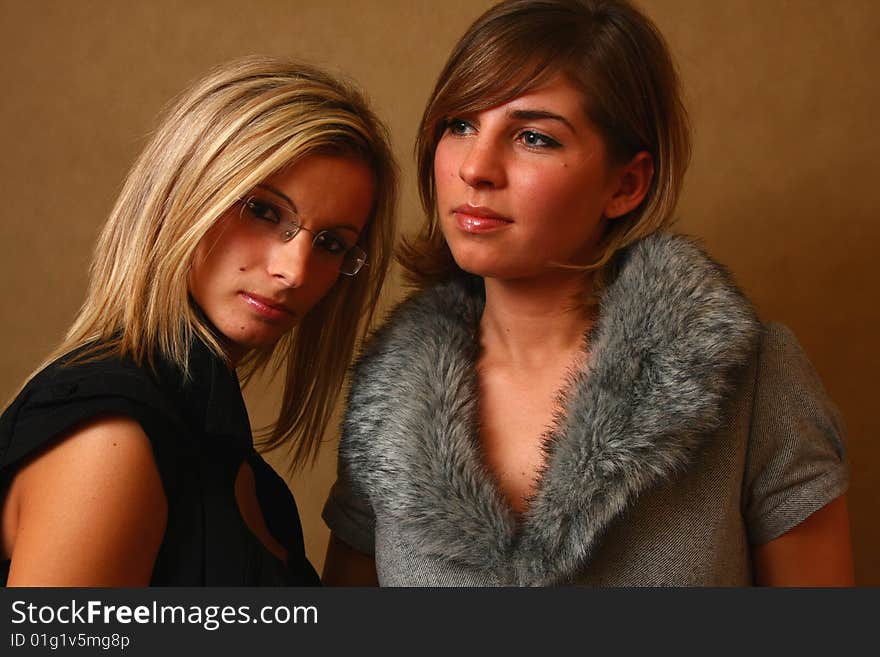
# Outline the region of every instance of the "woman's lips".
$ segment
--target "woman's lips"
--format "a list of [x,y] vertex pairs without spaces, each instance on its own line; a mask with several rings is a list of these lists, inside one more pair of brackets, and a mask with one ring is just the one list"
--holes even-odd
[[458,227],[462,230],[469,233],[487,233],[499,230],[511,224],[510,220],[488,208],[469,206],[468,205],[456,207],[453,211]]
[[266,319],[275,321],[287,319],[294,315],[290,310],[274,301],[261,296],[246,292],[239,292],[240,296],[249,306],[254,311],[260,316]]

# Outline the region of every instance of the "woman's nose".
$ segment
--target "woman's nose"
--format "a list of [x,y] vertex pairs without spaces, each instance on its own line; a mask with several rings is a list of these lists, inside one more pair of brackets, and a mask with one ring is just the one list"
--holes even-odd
[[297,288],[302,287],[308,282],[314,263],[314,256],[312,246],[312,236],[304,230],[300,230],[292,239],[286,242],[276,241],[270,249],[267,261],[267,270],[271,277],[283,283],[286,287]]
[[488,138],[478,135],[467,141],[469,146],[466,151],[459,170],[459,177],[471,187],[478,188],[482,187],[495,188],[503,186],[505,182],[505,172],[503,156],[498,145]]

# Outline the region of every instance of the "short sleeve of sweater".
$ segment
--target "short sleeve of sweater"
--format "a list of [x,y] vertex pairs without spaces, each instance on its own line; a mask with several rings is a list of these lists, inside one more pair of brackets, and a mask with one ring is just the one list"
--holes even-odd
[[172,447],[164,437],[180,433],[176,415],[146,373],[130,364],[118,361],[108,361],[80,364],[68,367],[54,364],[43,370],[31,380],[0,418],[0,484],[11,477],[23,461],[79,425],[102,415],[125,415],[137,421],[150,439],[163,482],[167,485],[175,470]]
[[365,554],[374,555],[375,549],[375,516],[369,501],[357,493],[353,486],[344,464],[340,463],[337,480],[331,489],[322,513],[323,519],[335,536],[354,549]]
[[778,324],[767,324],[761,342],[756,376],[754,401],[745,474],[745,511],[750,543],[759,546],[778,537],[845,492],[848,484],[848,468],[845,455],[843,424],[839,412],[828,397],[817,374],[790,330]]

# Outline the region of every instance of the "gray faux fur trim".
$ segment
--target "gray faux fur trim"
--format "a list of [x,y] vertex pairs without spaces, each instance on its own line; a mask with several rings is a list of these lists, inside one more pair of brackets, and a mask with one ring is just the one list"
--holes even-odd
[[688,465],[696,449],[722,422],[725,403],[732,390],[735,371],[751,359],[760,329],[752,308],[723,269],[687,238],[656,234],[627,249],[618,277],[601,296],[599,318],[589,338],[590,363],[573,377],[568,393],[566,413],[547,437],[547,462],[535,495],[519,523],[481,461],[477,432],[476,333],[484,302],[481,291],[469,289],[468,280],[454,280],[405,300],[374,336],[354,370],[339,455],[357,487],[368,496],[378,517],[385,515],[415,550],[492,572],[501,584],[544,585],[566,582],[587,565],[594,545],[610,522],[648,488],[673,477]]

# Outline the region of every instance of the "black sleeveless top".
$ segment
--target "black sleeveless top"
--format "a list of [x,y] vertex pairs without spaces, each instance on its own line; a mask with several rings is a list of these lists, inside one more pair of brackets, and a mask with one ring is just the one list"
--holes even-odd
[[[137,420],[150,440],[168,504],[167,526],[152,574],[151,586],[253,586],[320,585],[319,578],[305,555],[301,526],[294,498],[285,483],[254,449],[249,421],[236,375],[198,339],[191,349],[189,379],[174,365],[159,360],[155,374],[126,359],[115,358],[67,366],[58,360],[35,376],[0,417],[0,495],[4,495],[20,464],[82,421],[104,414],[122,414]],[[249,529],[240,514],[234,492],[234,482],[242,462],[248,461],[254,473],[257,498],[270,533],[288,552],[286,564],[275,557]],[[0,562],[0,584],[6,585],[10,561]]]

